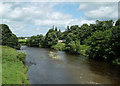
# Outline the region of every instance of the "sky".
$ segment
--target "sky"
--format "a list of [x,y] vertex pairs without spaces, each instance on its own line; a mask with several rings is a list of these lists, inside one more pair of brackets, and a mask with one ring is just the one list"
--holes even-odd
[[85,23],[90,24],[94,24],[96,20],[111,20],[111,19],[115,21],[118,19],[118,2],[2,2],[4,3],[0,3],[0,16],[3,16],[1,17],[0,18],[0,22],[1,20],[3,24],[7,24],[13,33],[17,35],[19,37],[24,36],[22,37],[28,36],[26,37],[31,36],[39,34],[41,34],[45,35],[49,29],[50,29],[54,26],[53,25],[62,31],[64,31],[69,24],[69,26],[74,25],[78,25],[80,26]]

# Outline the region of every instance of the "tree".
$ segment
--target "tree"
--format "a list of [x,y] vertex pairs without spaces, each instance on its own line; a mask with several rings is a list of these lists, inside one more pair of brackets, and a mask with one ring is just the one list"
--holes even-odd
[[59,40],[62,39],[62,33],[60,29],[58,30],[60,31],[56,31],[55,29],[57,37]]
[[104,32],[102,31],[96,31],[92,36],[88,37],[87,41],[86,39],[87,44],[91,47],[89,51],[88,50],[89,57],[97,60],[102,60],[106,61],[110,60],[109,54],[110,55],[109,53],[111,52],[110,40],[111,34],[112,36],[111,30],[105,30]]
[[90,27],[86,24],[83,24],[80,28],[78,35],[79,35],[80,43],[82,46],[84,39],[85,39],[89,36],[91,35],[91,31]]
[[120,62],[120,27],[118,26],[114,26],[112,30],[112,34],[110,38],[112,40],[109,41],[109,45],[111,45],[111,52],[109,56],[111,57],[113,61],[115,60],[119,60],[119,64]]
[[67,33],[69,34],[65,37],[66,43],[66,45],[72,41],[75,41],[76,39],[76,35],[75,35],[72,33]]
[[120,26],[120,19],[118,19],[115,24],[115,26]]
[[57,27],[55,27],[55,31],[57,31]]
[[99,30],[104,31],[104,30],[112,28],[114,22],[112,21],[114,20],[102,21],[96,20],[96,26],[97,30]]
[[20,49],[20,46],[18,42],[18,39],[15,34],[12,34],[11,38],[10,36],[7,42],[7,45],[11,47],[16,49]]
[[44,38],[42,34],[36,36],[32,36],[27,42],[27,45],[31,47],[44,47]]
[[0,24],[0,30],[2,33],[2,38],[0,38],[0,40],[3,42],[1,43],[0,44],[5,45],[18,49],[20,49],[20,46],[18,42],[18,39],[15,34],[14,35],[10,29],[9,29],[8,25],[4,24]]
[[68,32],[70,30],[68,25],[67,28]]
[[45,37],[45,41],[44,39],[46,47],[50,47],[49,48],[53,45],[57,44],[58,43],[58,39],[56,34],[55,31],[50,29],[46,35]]

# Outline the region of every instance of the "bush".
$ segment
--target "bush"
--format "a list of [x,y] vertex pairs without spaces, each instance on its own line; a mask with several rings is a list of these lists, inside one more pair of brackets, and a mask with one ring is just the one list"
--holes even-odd
[[86,52],[89,51],[90,47],[85,45],[82,45],[78,46],[78,51],[77,52],[82,55],[86,55]]
[[65,43],[57,43],[57,44],[52,46],[51,48],[53,48],[53,49],[62,51],[65,50]]
[[20,61],[24,62],[24,61],[26,57],[26,53],[24,52],[19,51],[18,53],[17,51],[17,57]]
[[86,55],[86,51],[90,51],[89,50],[90,47],[85,45],[81,45],[80,42],[80,40],[75,40],[77,41],[72,41],[69,43],[68,44],[66,47],[66,51],[71,52],[69,53],[74,53],[84,55]]
[[117,64],[120,65],[120,58],[116,59],[112,61],[113,64]]

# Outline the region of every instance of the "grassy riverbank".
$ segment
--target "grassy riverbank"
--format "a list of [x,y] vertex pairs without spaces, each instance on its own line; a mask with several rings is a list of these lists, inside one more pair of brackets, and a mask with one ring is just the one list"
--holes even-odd
[[24,63],[23,65],[22,61],[20,61],[17,57],[18,54],[16,50],[10,47],[5,46],[0,46],[1,47],[2,47],[2,84],[29,84],[28,79],[28,77],[26,73],[27,72],[27,68],[25,68]]

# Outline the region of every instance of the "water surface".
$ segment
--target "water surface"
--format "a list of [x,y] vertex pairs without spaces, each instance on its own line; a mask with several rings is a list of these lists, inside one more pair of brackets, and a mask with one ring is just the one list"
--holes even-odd
[[63,51],[56,51],[51,49],[41,48],[33,48],[25,46],[22,46],[21,49],[22,51],[27,53],[27,56],[25,61],[29,68],[28,69],[29,80],[31,84],[120,84],[120,78],[119,80],[120,74],[120,68],[117,66],[113,66],[109,64],[104,62],[100,62],[92,60],[90,60],[83,56],[71,54],[67,53]]

